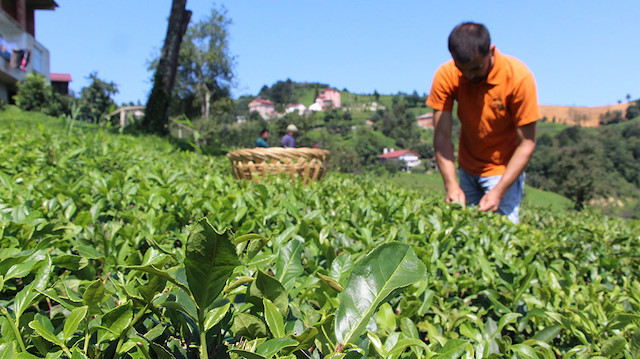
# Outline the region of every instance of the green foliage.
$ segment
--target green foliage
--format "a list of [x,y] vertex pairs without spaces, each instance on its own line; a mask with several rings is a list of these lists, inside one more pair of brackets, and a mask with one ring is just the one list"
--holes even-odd
[[14,96],[14,100],[19,107],[26,111],[39,111],[52,116],[58,116],[64,113],[68,112],[68,106],[65,106],[66,103],[62,96],[55,90],[43,75],[33,72],[26,74],[24,79],[17,83],[18,90],[16,95]]
[[637,118],[640,114],[640,100],[633,101],[635,102],[630,103],[626,110],[625,117],[627,120],[631,120]]
[[186,115],[193,118],[198,117],[209,121],[211,103],[230,98],[230,88],[233,78],[234,57],[230,55],[228,43],[228,28],[231,23],[225,8],[221,6],[220,10],[213,7],[208,17],[192,24],[188,28],[181,45],[176,81],[173,94],[172,115]]
[[88,87],[82,88],[79,101],[79,112],[78,119],[88,122],[100,122],[102,116],[106,115],[115,108],[115,103],[111,97],[112,96],[118,93],[117,85],[112,82],[107,82],[99,78],[96,72],[89,74],[91,82]]
[[[136,357],[191,358],[201,355],[255,358],[325,357],[329,358],[590,357],[632,358],[640,345],[640,264],[639,221],[610,218],[591,211],[569,212],[523,209],[522,224],[514,225],[502,216],[443,203],[441,194],[390,185],[381,177],[331,173],[322,181],[306,185],[277,176],[259,183],[233,180],[227,159],[178,150],[167,141],[152,137],[113,134],[89,123],[73,127],[67,136],[66,122],[34,114],[14,119],[16,108],[0,115],[0,157],[0,262],[0,357]],[[567,141],[584,135],[570,132],[563,136]]]
[[[581,208],[595,200],[612,196],[628,200],[628,207],[636,198],[640,198],[640,163],[640,132],[636,123],[626,123],[615,126],[608,126],[595,129],[587,129],[580,127],[570,127],[558,132],[555,136],[543,135],[537,140],[537,148],[527,169],[527,180],[532,186],[559,193],[573,200],[577,209]],[[627,215],[636,216],[640,215],[631,208],[626,209]]]

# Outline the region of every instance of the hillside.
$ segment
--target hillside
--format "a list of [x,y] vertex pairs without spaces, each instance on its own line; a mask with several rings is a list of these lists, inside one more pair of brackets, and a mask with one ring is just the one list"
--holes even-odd
[[393,185],[374,175],[354,176],[331,172],[323,181],[305,185],[275,176],[257,183],[232,179],[228,159],[177,150],[168,140],[151,136],[131,136],[104,128],[10,109],[0,113],[0,184],[0,328],[0,358],[63,357],[191,358],[196,357],[259,358],[422,358],[457,357],[569,358],[583,357],[633,358],[640,343],[640,261],[640,222],[606,217],[594,212],[528,210],[519,226],[500,216],[444,203],[440,194]]
[[630,103],[622,103],[614,105],[591,107],[563,106],[545,105],[539,105],[541,118],[546,118],[548,122],[570,125],[577,125],[585,127],[599,127],[600,116],[605,114],[608,112],[621,111],[623,117]]

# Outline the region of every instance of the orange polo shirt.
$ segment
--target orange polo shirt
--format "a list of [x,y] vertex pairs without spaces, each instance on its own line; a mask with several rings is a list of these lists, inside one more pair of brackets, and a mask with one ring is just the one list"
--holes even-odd
[[473,83],[466,79],[451,60],[442,65],[436,72],[426,104],[436,110],[452,111],[454,100],[458,102],[458,114],[461,124],[458,159],[458,166],[472,175],[486,176],[503,175],[507,164],[519,143],[516,128],[536,121],[540,118],[534,77],[527,67],[516,58],[500,54],[496,49],[494,64],[485,81]]

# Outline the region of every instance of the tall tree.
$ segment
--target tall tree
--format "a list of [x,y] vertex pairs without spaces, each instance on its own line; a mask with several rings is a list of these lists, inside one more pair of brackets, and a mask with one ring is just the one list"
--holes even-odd
[[180,52],[176,89],[179,98],[187,98],[192,94],[199,106],[202,118],[206,119],[210,118],[211,104],[220,99],[230,96],[230,89],[233,78],[233,68],[234,58],[229,54],[228,41],[228,27],[231,23],[226,11],[223,6],[220,10],[214,8],[208,17],[190,26],[187,31]]
[[168,109],[171,96],[175,81],[178,64],[181,43],[191,17],[191,11],[186,10],[186,0],[173,0],[167,31],[162,51],[153,80],[153,87],[146,106],[145,115],[142,126],[145,131],[162,135],[168,135],[169,131],[168,126]]

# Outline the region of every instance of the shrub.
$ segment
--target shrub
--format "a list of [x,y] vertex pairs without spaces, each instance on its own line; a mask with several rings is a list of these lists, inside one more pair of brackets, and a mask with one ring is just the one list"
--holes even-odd
[[65,108],[62,97],[59,93],[54,90],[50,83],[43,75],[35,73],[28,73],[25,78],[18,83],[18,93],[14,96],[14,100],[21,109],[28,111],[38,111],[53,116],[59,116],[65,112]]

